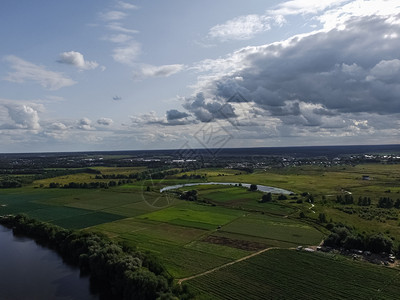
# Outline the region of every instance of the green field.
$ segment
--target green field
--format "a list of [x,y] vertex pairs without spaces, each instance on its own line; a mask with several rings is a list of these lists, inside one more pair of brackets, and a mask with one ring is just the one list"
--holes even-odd
[[[206,185],[204,186],[196,186],[195,189],[198,190],[199,196],[202,199],[221,206],[254,211],[266,212],[270,214],[282,215],[283,216],[293,213],[295,210],[291,207],[282,203],[258,203],[264,193],[260,192],[249,192],[247,188],[231,186],[211,185]],[[184,187],[179,190],[185,191],[193,189],[195,187]]]
[[[393,237],[396,249],[400,241],[399,210],[390,209],[392,219],[385,219],[385,215],[366,220],[359,215],[361,208],[354,204],[345,206],[334,202],[336,196],[351,192],[356,199],[360,196],[369,196],[373,201],[369,213],[386,212],[375,208],[379,197],[388,196],[400,199],[400,168],[395,165],[372,165],[325,167],[309,166],[262,170],[256,170],[252,173],[229,169],[205,169],[172,175],[163,179],[138,181],[106,189],[76,189],[46,188],[50,182],[67,183],[71,181],[82,182],[94,181],[94,175],[82,173],[35,181],[32,185],[21,188],[0,190],[0,215],[21,213],[68,228],[75,228],[101,232],[116,240],[145,251],[151,251],[157,255],[176,280],[204,272],[270,247],[289,249],[299,245],[316,247],[329,232],[318,219],[319,214],[324,213],[328,221],[344,223],[355,228],[357,232],[382,232]],[[398,271],[352,261],[342,258],[284,250],[272,250],[263,254],[189,281],[192,287],[203,294],[203,300],[212,297],[224,299],[223,295],[229,295],[230,299],[254,299],[258,297],[290,299],[295,297],[303,299],[339,298],[344,297],[342,286],[346,287],[353,298],[368,298],[389,299],[399,289],[396,284],[389,285],[377,293],[382,281],[378,276],[388,276],[389,281],[397,277]],[[170,185],[201,181],[240,182],[267,185],[291,190],[297,193],[284,200],[277,200],[278,195],[273,195],[273,203],[260,203],[263,192],[251,192],[242,187],[210,185],[181,188],[177,190],[160,194],[158,189]],[[145,168],[98,168],[104,174],[127,174],[142,172]],[[180,201],[178,194],[193,189],[197,190],[198,201]],[[199,179],[178,179],[183,175],[197,174],[205,177]],[[305,192],[314,196],[314,207],[309,203],[306,196],[300,196]],[[362,284],[360,275],[366,274],[366,288]],[[346,206],[356,213],[350,214],[343,211]],[[364,174],[371,176],[369,181],[361,180]],[[357,290],[362,290],[359,297],[355,294]],[[305,215],[299,218],[300,211]],[[332,297],[328,296],[331,289]]]
[[378,267],[360,262],[354,262],[342,257],[316,253],[299,252],[292,250],[271,250],[249,259],[235,264],[206,275],[187,281],[188,284],[201,294],[197,299],[333,299],[398,299],[400,288],[399,280],[400,274],[397,270],[384,267]]
[[221,231],[223,232],[236,233],[244,235],[248,235],[273,240],[281,241],[294,244],[317,245],[322,241],[323,234],[311,226],[298,221],[285,218],[265,215],[261,215],[249,214],[234,221],[227,225],[222,227]]

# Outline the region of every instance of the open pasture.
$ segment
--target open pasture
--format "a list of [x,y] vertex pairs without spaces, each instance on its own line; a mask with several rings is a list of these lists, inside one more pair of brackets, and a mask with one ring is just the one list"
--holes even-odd
[[129,175],[133,173],[139,173],[143,172],[147,170],[147,167],[92,167],[92,169],[100,171],[102,175],[111,175],[116,174],[123,175]]
[[[228,177],[224,176],[207,177],[208,181],[235,182],[248,182],[252,183],[278,187],[294,191],[296,193],[308,192],[315,195],[336,194],[343,193],[343,190],[356,190],[359,192],[371,190],[374,194],[383,192],[391,187],[396,194],[400,189],[400,169],[398,165],[364,164],[366,165],[332,167],[312,166],[306,166],[288,167],[280,169],[257,170],[253,173],[236,175]],[[362,180],[363,175],[371,176],[371,180]]]

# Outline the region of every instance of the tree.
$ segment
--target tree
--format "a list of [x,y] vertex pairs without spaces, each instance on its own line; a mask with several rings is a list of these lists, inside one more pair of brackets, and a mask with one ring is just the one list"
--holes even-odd
[[381,208],[387,208],[389,209],[393,207],[394,203],[394,202],[391,198],[387,197],[381,197],[379,200],[378,207]]
[[325,213],[320,213],[319,216],[319,221],[322,223],[327,223],[327,221]]
[[197,201],[197,190],[189,190],[191,191],[187,191],[182,194],[180,198],[184,200],[193,201]]
[[257,191],[258,189],[257,185],[253,184],[251,184],[249,190],[252,191]]
[[367,248],[371,251],[375,253],[379,253],[384,252],[390,253],[392,249],[393,245],[393,241],[389,238],[385,237],[382,233],[379,233],[372,236],[370,236],[367,242]]
[[263,195],[261,201],[260,199],[260,203],[262,203],[271,202],[272,200],[272,194],[270,193],[265,194]]
[[397,199],[394,205],[395,208],[400,209],[400,199]]
[[281,193],[278,197],[278,200],[287,200],[288,199],[286,195],[282,194]]

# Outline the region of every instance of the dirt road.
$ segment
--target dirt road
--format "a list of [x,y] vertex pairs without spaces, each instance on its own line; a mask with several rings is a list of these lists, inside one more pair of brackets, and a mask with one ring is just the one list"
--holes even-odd
[[258,255],[270,250],[277,249],[281,249],[283,248],[274,247],[270,247],[251,254],[249,255],[236,260],[225,264],[215,268],[209,270],[202,273],[197,274],[189,277],[183,278],[178,280],[178,284],[180,284],[185,281],[189,280],[205,275],[209,274],[218,270],[237,263],[241,261],[243,261]]

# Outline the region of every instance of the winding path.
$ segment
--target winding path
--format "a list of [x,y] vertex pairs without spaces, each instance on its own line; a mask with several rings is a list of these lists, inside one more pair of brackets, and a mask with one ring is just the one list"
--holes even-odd
[[183,278],[178,280],[178,284],[180,285],[183,283],[182,282],[196,278],[201,276],[206,275],[219,270],[226,267],[237,263],[248,259],[268,251],[271,250],[278,249],[282,249],[284,248],[274,247],[270,247],[251,254],[247,256],[243,257],[233,261],[220,266],[209,270],[202,273],[197,274],[189,277]]

